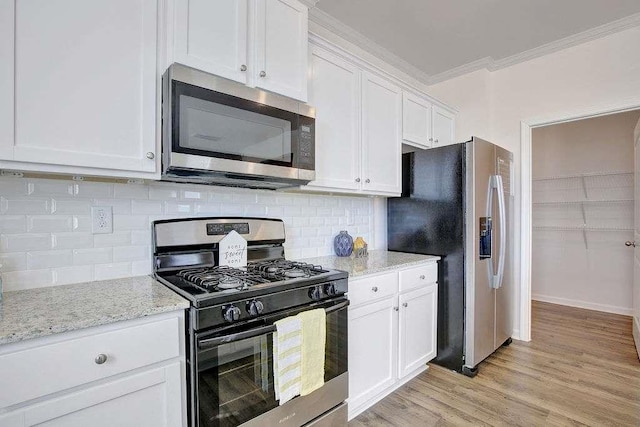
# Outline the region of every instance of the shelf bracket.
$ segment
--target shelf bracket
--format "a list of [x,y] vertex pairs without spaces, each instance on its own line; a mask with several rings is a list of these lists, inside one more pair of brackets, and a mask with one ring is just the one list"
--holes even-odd
[[584,195],[584,199],[587,200],[588,200],[588,196],[586,184],[586,180],[584,175],[582,175],[581,178],[582,186]]
[[587,225],[585,207],[585,202],[582,202],[580,203],[582,216],[583,222],[583,227],[586,227]]
[[586,251],[587,250],[589,249],[588,246],[587,232],[586,227],[582,229],[583,234],[583,238]]

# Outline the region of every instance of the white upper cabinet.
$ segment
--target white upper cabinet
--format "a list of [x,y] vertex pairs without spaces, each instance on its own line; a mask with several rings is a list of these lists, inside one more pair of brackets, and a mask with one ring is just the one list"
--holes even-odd
[[248,0],[178,0],[175,5],[175,61],[201,70],[243,83],[247,83],[248,69],[247,47],[248,23]]
[[405,91],[403,94],[403,142],[407,144],[421,148],[430,148],[432,139],[431,134],[432,107],[429,101],[417,95]]
[[438,106],[434,105],[432,109],[433,142],[433,147],[448,145],[456,143],[455,136],[455,115],[452,113]]
[[321,48],[313,47],[310,62],[309,102],[316,108],[316,180],[310,183],[315,186],[351,190],[356,190],[360,187],[355,180],[360,172],[360,123],[359,119],[360,109],[359,71],[356,66]]
[[363,150],[363,166],[362,170],[363,190],[367,192],[397,194],[401,192],[401,108],[402,97],[401,89],[388,81],[367,72],[362,73],[362,128]]
[[256,0],[256,5],[255,65],[254,69],[255,85],[260,88],[301,100],[307,100],[308,32],[308,10],[306,6],[296,0]]
[[156,110],[157,0],[102,0],[89,2],[81,0],[19,0],[15,1],[3,0],[0,6],[0,159],[3,167],[11,166],[21,170],[21,165],[31,164],[24,169],[59,171],[54,168],[39,167],[41,164],[90,168],[98,175],[111,175],[110,170],[121,176],[147,176],[134,172],[155,173],[157,165],[156,140]]
[[303,101],[307,99],[308,25],[308,8],[297,0],[174,0],[174,7],[169,9],[169,21],[173,21],[173,36],[169,35],[169,40],[173,39],[173,57],[168,62],[178,62],[197,69]]

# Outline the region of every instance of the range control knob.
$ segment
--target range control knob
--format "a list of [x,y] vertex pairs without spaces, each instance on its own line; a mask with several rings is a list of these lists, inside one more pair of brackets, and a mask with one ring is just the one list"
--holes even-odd
[[262,302],[258,300],[253,300],[251,301],[246,303],[246,308],[249,315],[253,316],[257,316],[263,312],[264,308],[264,306]]
[[320,300],[322,296],[322,291],[320,287],[321,286],[316,286],[309,289],[309,297],[313,300]]
[[325,284],[324,289],[325,294],[329,295],[327,296],[332,296],[336,295],[336,289],[335,284],[331,283],[327,284]]
[[238,320],[239,319],[241,314],[241,310],[237,307],[233,305],[230,305],[223,308],[223,315],[224,319],[228,322],[233,322]]

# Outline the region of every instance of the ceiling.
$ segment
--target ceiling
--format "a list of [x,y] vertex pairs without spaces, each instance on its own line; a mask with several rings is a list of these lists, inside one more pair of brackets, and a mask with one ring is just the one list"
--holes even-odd
[[542,54],[540,47],[553,42],[555,50],[564,47],[621,29],[640,24],[640,0],[319,0],[316,6],[320,15],[328,15],[406,62],[421,71],[423,77],[439,80],[483,67],[500,68],[500,61],[513,63],[514,55],[527,59],[523,52],[541,51],[536,56]]

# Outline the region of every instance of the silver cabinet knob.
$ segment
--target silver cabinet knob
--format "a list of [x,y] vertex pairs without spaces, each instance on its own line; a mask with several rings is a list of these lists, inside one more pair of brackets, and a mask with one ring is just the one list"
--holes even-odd
[[266,77],[266,72],[264,71],[260,71],[259,76],[262,77]]
[[404,302],[406,303],[403,303],[403,307],[408,307],[408,303]]
[[240,67],[240,71],[244,72],[245,71],[247,70],[247,66],[244,64],[243,63]]
[[370,183],[370,179],[367,178],[365,181],[365,183]]
[[100,365],[105,363],[106,362],[108,357],[107,356],[106,354],[100,354],[94,359],[95,363]]
[[147,151],[146,156],[149,159],[153,159],[155,158],[155,154],[152,152],[148,152]]
[[435,144],[438,144],[439,142],[438,138],[437,140],[436,138],[434,141]]
[[433,138],[429,138],[429,142],[433,142]]
[[425,278],[425,275],[420,275],[419,279],[420,278],[422,280],[426,279]]
[[399,307],[394,307],[395,312],[396,311],[399,311]]
[[636,242],[634,241],[626,241],[625,244],[625,246],[629,247],[634,246],[632,247],[636,247]]
[[372,286],[372,291],[374,292],[378,292],[378,287],[374,286],[373,288]]
[[360,178],[356,178],[355,181],[355,182],[359,182],[358,183],[362,180]]

